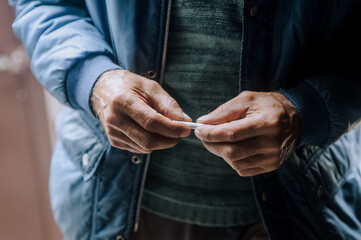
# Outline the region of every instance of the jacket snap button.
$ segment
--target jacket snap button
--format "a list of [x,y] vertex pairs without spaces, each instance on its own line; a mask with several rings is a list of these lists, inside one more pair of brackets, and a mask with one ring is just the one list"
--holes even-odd
[[148,78],[153,79],[157,76],[157,73],[153,70],[148,70],[147,72]]
[[140,156],[136,155],[134,155],[133,157],[132,155],[131,161],[135,164],[140,164],[142,162],[142,158]]
[[266,192],[264,192],[266,191],[262,192],[262,196],[261,196],[263,201],[266,202],[268,201],[268,196]]
[[82,165],[86,167],[87,165],[88,167],[90,157],[89,154],[85,153],[84,155],[83,153],[82,160]]
[[125,240],[125,238],[123,236],[119,235],[117,237],[116,235],[116,240]]
[[253,17],[257,16],[259,12],[259,8],[258,5],[254,5],[250,10],[250,15]]

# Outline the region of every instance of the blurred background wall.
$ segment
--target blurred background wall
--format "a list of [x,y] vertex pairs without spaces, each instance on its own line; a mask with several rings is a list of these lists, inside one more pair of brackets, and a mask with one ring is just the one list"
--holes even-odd
[[57,240],[63,239],[53,219],[48,194],[48,176],[52,147],[55,140],[53,121],[60,107],[49,95],[45,94],[39,83],[35,80],[30,71],[28,59],[21,45],[14,36],[11,29],[11,25],[14,18],[14,10],[8,4],[6,0],[0,0],[0,7],[0,240],[16,240],[20,239],[35,240]]

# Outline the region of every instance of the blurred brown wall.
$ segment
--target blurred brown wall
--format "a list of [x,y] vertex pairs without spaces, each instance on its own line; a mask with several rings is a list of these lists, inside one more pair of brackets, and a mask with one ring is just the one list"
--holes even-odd
[[7,1],[3,0],[0,3],[0,132],[0,240],[9,240],[25,239],[30,240],[56,240],[61,239],[60,233],[54,222],[50,206],[48,192],[48,173],[51,155],[51,147],[42,87],[34,79],[29,69],[29,63],[20,44],[13,35],[11,28],[11,24],[14,18],[14,10],[8,6]]

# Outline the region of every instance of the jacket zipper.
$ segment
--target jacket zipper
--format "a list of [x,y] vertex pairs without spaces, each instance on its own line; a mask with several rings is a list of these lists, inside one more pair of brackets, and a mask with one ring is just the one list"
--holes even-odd
[[150,154],[147,154],[144,168],[143,172],[141,185],[137,204],[136,217],[134,227],[134,232],[137,232],[139,224],[139,220],[140,214],[141,204],[143,192],[144,187],[145,183],[146,177],[147,172],[150,160]]
[[166,22],[165,30],[164,43],[162,57],[161,74],[160,72],[159,84],[162,85],[164,78],[165,68],[166,60],[166,56],[168,41],[169,31],[169,27],[171,11],[172,0],[169,0],[168,3],[167,15]]
[[[169,31],[169,27],[171,10],[172,0],[169,0],[168,3],[167,9],[166,24],[165,29],[164,42],[162,56],[161,71],[160,73],[159,84],[162,85],[164,77],[165,68],[166,60],[166,56],[168,41]],[[150,154],[147,154],[146,160],[143,173],[142,179],[137,206],[135,222],[134,229],[134,233],[138,230],[141,205],[142,197],[147,173],[150,160]]]

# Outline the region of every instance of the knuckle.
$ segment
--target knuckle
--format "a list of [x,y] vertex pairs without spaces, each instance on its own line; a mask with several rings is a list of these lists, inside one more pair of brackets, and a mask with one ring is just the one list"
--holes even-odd
[[173,124],[169,124],[168,126],[167,124],[167,128],[168,128],[170,132],[168,133],[171,134],[175,137],[177,137],[181,135],[182,135],[182,134],[184,130],[181,128],[179,128],[179,126]]
[[176,100],[175,99],[170,97],[168,100],[168,106],[172,107],[173,108],[178,108],[179,106]]
[[238,110],[231,108],[233,107],[229,104],[225,103],[223,104],[218,108],[217,109],[215,112],[215,114],[222,113],[227,113],[226,121],[228,122],[232,122],[230,121],[234,120],[229,117],[232,116],[233,116],[238,114]]
[[223,105],[219,106],[219,110],[218,108],[219,112],[228,112],[229,107],[228,104],[221,104]]
[[233,161],[237,159],[237,151],[233,148],[235,147],[226,147],[224,153],[224,158],[229,161]]
[[176,109],[180,107],[179,106],[177,102],[173,98],[169,97],[166,101],[166,103],[162,107],[161,111],[163,111],[166,116],[174,114],[178,109]]
[[236,139],[236,133],[237,133],[235,129],[231,128],[230,128],[226,131],[225,135],[226,133],[226,139],[230,142],[234,142]]
[[144,117],[142,121],[142,126],[147,130],[151,130],[156,120],[156,119],[153,115],[149,115],[145,117]]
[[133,98],[128,94],[126,92],[122,92],[118,94],[116,98],[113,99],[112,103],[112,107],[113,111],[116,110],[118,110],[118,107],[120,107],[120,109],[131,109],[134,102]]
[[159,83],[153,80],[146,79],[144,82],[145,85],[143,86],[151,92],[157,92],[161,87]]
[[213,141],[213,137],[212,137],[213,135],[208,131],[203,131],[202,134],[201,133],[203,139],[208,142],[212,142]]
[[253,101],[255,99],[255,95],[254,92],[250,91],[243,91],[241,94],[242,97],[249,101]]
[[157,82],[152,80],[148,80],[147,83],[148,83],[150,88],[152,89],[156,89],[160,87],[160,84]]
[[276,127],[278,128],[280,124],[280,119],[278,117],[274,116],[270,116],[269,115],[268,120],[267,122],[270,127]]

